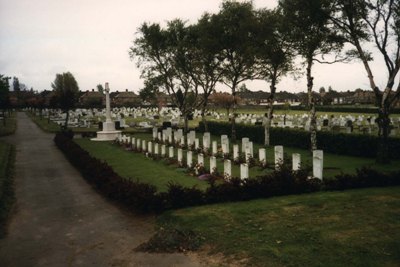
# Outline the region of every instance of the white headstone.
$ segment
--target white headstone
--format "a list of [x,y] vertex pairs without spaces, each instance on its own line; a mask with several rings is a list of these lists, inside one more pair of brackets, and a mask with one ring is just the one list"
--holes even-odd
[[241,179],[244,179],[249,178],[249,171],[248,164],[244,163],[243,162],[240,166]]
[[313,153],[313,176],[317,178],[322,180],[323,178],[323,151],[321,150],[314,150]]
[[233,160],[238,160],[239,158],[239,146],[240,145],[236,144],[234,145],[233,146]]
[[260,148],[259,151],[259,160],[262,165],[265,165],[266,163],[266,149],[264,148]]
[[212,144],[212,154],[215,155],[217,154],[217,141],[213,141]]
[[188,152],[187,150],[187,165],[189,168],[192,167],[193,163],[193,154],[192,154],[193,152],[189,150]]
[[217,169],[216,158],[215,156],[211,156],[210,159],[210,173],[213,174]]
[[199,147],[199,140],[197,137],[195,140],[195,149],[197,150]]
[[169,158],[173,158],[174,156],[174,148],[175,147],[171,146],[169,148]]
[[231,173],[231,161],[228,159],[224,161],[224,177],[229,178],[230,178],[232,174]]
[[299,153],[296,153],[292,154],[292,170],[295,171],[299,170],[301,165],[301,155]]
[[136,146],[139,151],[141,148],[141,140],[140,139],[136,139],[138,140],[135,142],[137,142]]
[[201,153],[199,153],[198,156],[198,164],[204,166],[204,155]]
[[275,166],[276,170],[283,161],[283,152],[284,154],[283,150],[283,146],[275,146],[274,148],[275,164]]
[[166,145],[162,144],[164,145],[161,145],[161,156],[164,157],[165,157],[166,153]]
[[242,139],[242,153],[245,153],[246,148],[248,143],[249,143],[249,138],[245,137],[243,138]]
[[182,162],[183,153],[181,152],[183,152],[181,148],[179,148],[178,151],[177,158],[180,165]]
[[210,134],[209,132],[205,132],[203,136],[203,148],[205,149],[209,149],[210,147],[211,138],[210,140]]
[[154,145],[154,154],[158,156],[159,154],[159,145],[160,144],[156,143]]
[[160,142],[162,140],[162,136],[161,132],[158,132],[157,137]]
[[146,151],[147,147],[146,146],[146,141],[144,140],[142,140],[142,150],[145,151]]
[[152,154],[152,142],[148,142],[148,147],[147,152],[151,154]]
[[153,127],[153,140],[155,140],[158,136],[158,128],[157,127]]

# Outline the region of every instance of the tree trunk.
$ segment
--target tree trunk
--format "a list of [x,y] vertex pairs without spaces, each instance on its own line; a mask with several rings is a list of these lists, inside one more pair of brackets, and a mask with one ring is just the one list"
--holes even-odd
[[308,100],[310,111],[310,137],[311,151],[316,150],[317,148],[317,136],[316,129],[317,131],[316,122],[316,115],[315,104],[315,100],[312,95],[313,81],[313,77],[311,76],[312,64],[313,64],[312,57],[307,58],[307,84]]
[[273,104],[272,99],[269,104],[269,110],[268,110],[266,118],[264,124],[264,130],[265,138],[264,143],[266,146],[270,146],[270,130],[272,121],[273,111]]
[[377,159],[376,159],[378,163],[389,163],[390,161],[389,148],[388,139],[390,128],[389,108],[384,104],[382,104],[378,111],[378,124],[379,130],[378,134],[379,138],[377,152]]
[[236,127],[235,123],[236,111],[236,84],[234,81],[232,88],[232,92],[233,102],[232,109],[231,126],[231,137],[232,143],[235,143],[236,141]]
[[67,130],[69,117],[69,109],[68,111],[67,109],[66,114],[67,112],[66,119],[64,126],[64,130]]
[[202,120],[204,127],[204,131],[207,132],[208,132],[208,124],[206,118],[205,112],[206,108],[206,104],[204,105],[203,106],[201,112]]
[[184,133],[187,134],[188,132],[188,127],[189,129],[188,124],[188,114],[185,113],[184,118]]

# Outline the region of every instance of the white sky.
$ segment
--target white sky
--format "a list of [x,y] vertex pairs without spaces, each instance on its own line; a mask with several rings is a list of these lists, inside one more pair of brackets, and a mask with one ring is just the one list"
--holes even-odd
[[[18,77],[21,83],[40,91],[50,89],[56,74],[69,71],[76,77],[81,91],[89,90],[108,81],[112,91],[129,89],[138,92],[143,86],[139,71],[129,57],[128,52],[138,27],[144,22],[157,22],[164,23],[175,18],[180,18],[194,23],[205,12],[218,12],[221,0],[69,0],[0,0],[0,74]],[[359,88],[368,89],[368,82],[363,66],[359,62],[350,64],[316,65],[314,75],[315,91],[323,85],[326,89],[330,84],[333,89],[341,91]],[[306,83],[304,75],[296,80],[288,76],[278,85],[278,89],[293,92],[305,91]],[[373,68],[379,86],[384,86],[386,74],[384,66],[378,63]],[[273,9],[277,4],[277,0],[253,0],[256,8],[268,7]],[[269,85],[262,81],[245,83],[250,90],[268,90]],[[221,85],[218,89],[224,89]]]

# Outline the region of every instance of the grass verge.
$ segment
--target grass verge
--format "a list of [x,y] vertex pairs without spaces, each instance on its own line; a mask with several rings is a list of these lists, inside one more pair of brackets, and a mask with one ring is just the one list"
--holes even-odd
[[[174,232],[184,232],[193,231],[201,242],[202,253],[213,254],[206,257],[219,254],[225,255],[218,264],[222,266],[236,264],[250,266],[398,266],[400,259],[400,187],[376,188],[353,190],[342,192],[324,192],[306,195],[300,195],[280,197],[264,200],[255,200],[246,202],[212,205],[166,212],[158,218],[159,229],[179,229]],[[146,244],[141,247],[154,248],[153,244]],[[176,247],[182,247],[175,242],[169,241]]]
[[131,152],[114,145],[110,142],[99,142],[91,141],[88,139],[75,139],[74,141],[96,158],[107,162],[113,169],[117,173],[124,178],[138,180],[142,182],[148,183],[157,187],[158,191],[163,192],[167,191],[167,186],[169,182],[174,182],[182,185],[186,187],[191,187],[195,186],[200,189],[205,189],[208,185],[207,183],[185,174],[183,169],[177,169],[173,166],[165,164],[161,161],[157,162],[145,157],[143,154]]
[[4,126],[4,121],[0,121],[0,136],[4,136],[13,134],[14,133],[15,133],[17,125],[16,120],[16,114],[17,113],[13,112],[9,115],[11,116],[6,116],[5,120],[5,124]]
[[7,220],[13,205],[15,201],[15,196],[13,184],[13,175],[15,159],[15,147],[7,143],[0,141],[0,238],[5,237],[6,233]]

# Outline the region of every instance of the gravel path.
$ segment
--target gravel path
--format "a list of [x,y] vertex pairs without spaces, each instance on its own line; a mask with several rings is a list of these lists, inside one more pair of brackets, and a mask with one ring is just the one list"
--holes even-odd
[[150,238],[153,233],[154,217],[137,217],[120,209],[100,196],[86,183],[77,170],[73,168],[53,143],[53,135],[42,132],[24,113],[18,113],[18,127],[15,135],[2,139],[15,144],[17,148],[16,173],[15,181],[17,198],[16,211],[12,216],[7,237],[0,240],[0,266],[28,266],[178,266],[201,266],[195,259],[182,254],[157,254],[137,253],[133,251],[136,246]]

